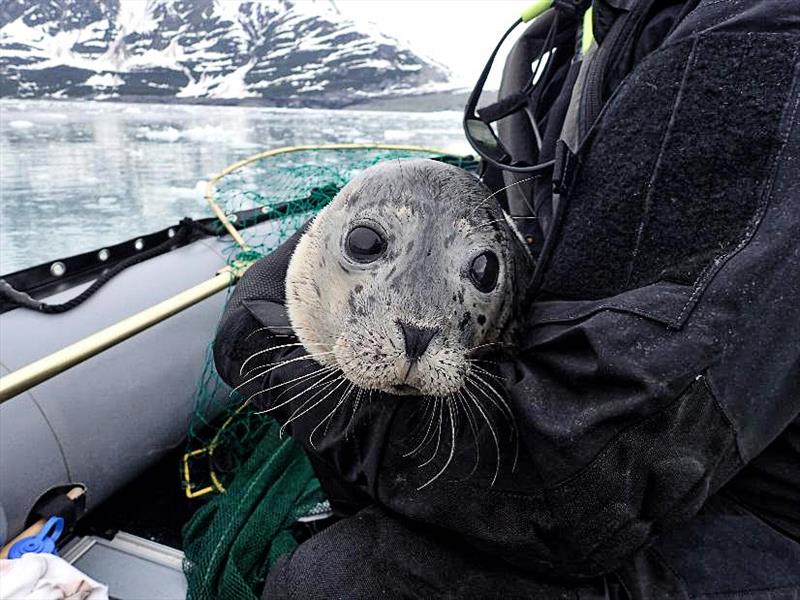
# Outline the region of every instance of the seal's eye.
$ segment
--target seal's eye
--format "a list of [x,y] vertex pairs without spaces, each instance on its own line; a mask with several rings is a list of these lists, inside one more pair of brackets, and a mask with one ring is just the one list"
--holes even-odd
[[386,247],[386,243],[382,236],[372,228],[365,226],[358,226],[351,230],[347,237],[345,245],[348,256],[355,261],[365,263],[371,262],[377,260],[383,253]]
[[497,284],[499,272],[499,262],[495,253],[490,251],[485,251],[473,259],[469,269],[469,274],[470,278],[477,289],[485,293],[491,292]]

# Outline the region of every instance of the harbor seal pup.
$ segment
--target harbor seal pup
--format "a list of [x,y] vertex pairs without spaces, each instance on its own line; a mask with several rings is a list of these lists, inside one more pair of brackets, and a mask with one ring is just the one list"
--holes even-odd
[[300,240],[290,262],[286,278],[287,308],[292,328],[308,352],[324,367],[341,372],[356,388],[400,395],[447,397],[458,393],[472,377],[485,380],[488,375],[476,362],[475,355],[483,348],[512,341],[519,302],[524,298],[524,286],[533,266],[529,251],[494,196],[477,178],[460,168],[430,159],[382,162],[357,176],[316,216]]

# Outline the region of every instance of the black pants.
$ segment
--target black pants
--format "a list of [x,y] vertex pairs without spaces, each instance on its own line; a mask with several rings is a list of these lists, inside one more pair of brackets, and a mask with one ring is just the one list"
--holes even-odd
[[299,546],[292,554],[283,558],[271,572],[264,591],[264,599],[475,598],[658,598],[725,599],[734,598],[784,600],[800,598],[800,544],[786,537],[728,499],[713,497],[687,528],[665,535],[614,574],[591,580],[566,582],[537,577],[506,565],[441,532],[391,516],[378,507],[370,507],[331,526]]

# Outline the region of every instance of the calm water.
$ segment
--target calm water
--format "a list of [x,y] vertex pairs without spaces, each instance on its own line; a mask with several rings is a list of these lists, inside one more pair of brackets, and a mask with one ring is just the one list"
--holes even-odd
[[0,273],[6,273],[49,260],[103,246],[168,226],[186,215],[198,217],[209,215],[203,196],[203,181],[232,162],[266,149],[287,145],[353,142],[404,144],[431,146],[461,153],[468,152],[457,112],[418,113],[315,110],[40,101],[0,100]]

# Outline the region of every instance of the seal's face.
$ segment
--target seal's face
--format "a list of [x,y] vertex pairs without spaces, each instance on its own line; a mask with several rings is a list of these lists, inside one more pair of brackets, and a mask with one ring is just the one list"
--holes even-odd
[[291,323],[304,347],[324,365],[340,370],[358,388],[400,394],[447,396],[458,392],[470,375],[476,350],[500,342],[512,316],[516,270],[528,257],[487,188],[461,169],[429,160],[382,163],[364,172],[344,187],[331,204],[319,213],[300,241],[290,263],[287,276],[287,306]]

